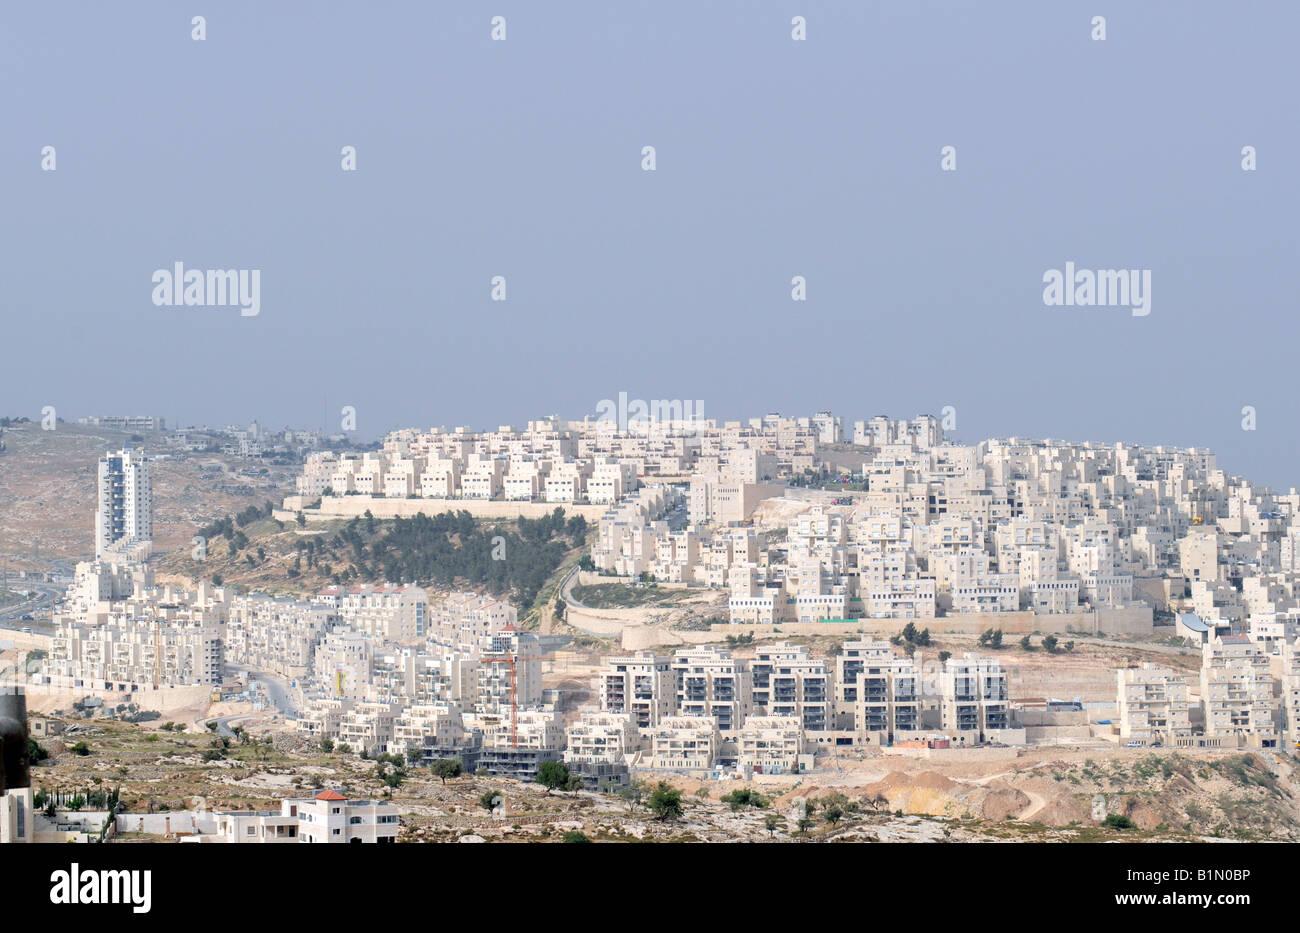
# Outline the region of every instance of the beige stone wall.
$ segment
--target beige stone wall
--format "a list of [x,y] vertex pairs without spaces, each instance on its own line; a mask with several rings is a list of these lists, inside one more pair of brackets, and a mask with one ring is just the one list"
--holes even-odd
[[493,519],[538,518],[549,515],[558,507],[563,509],[566,516],[582,515],[590,522],[597,521],[609,508],[605,505],[596,505],[467,499],[395,498],[360,496],[338,496],[324,497],[319,510],[304,509],[304,505],[315,499],[301,496],[285,497],[283,509],[275,510],[274,516],[283,521],[294,521],[298,510],[302,510],[308,521],[347,519],[363,516],[368,509],[376,518],[412,517],[420,513],[430,516],[450,511],[465,511],[477,518]]

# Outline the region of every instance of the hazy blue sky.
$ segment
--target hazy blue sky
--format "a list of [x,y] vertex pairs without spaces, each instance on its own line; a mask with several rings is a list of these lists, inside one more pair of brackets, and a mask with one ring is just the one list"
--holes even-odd
[[[606,397],[702,399],[708,417],[831,410],[852,419],[957,409],[960,440],[1012,435],[1211,446],[1228,469],[1283,487],[1297,485],[1296,310],[1300,5],[1290,2],[752,2],[198,3],[6,4],[0,14],[1,414],[151,413],[190,423],[338,426],[340,407],[351,404],[367,437],[398,426],[515,424],[551,412],[580,418]],[[262,312],[153,306],[151,273],[180,260],[188,267],[262,269]],[[1152,269],[1152,311],[1044,307],[1042,274],[1070,260],[1081,267]],[[807,276],[808,302],[790,301],[790,278]],[[958,171],[939,171],[942,146],[957,146]],[[340,171],[342,146],[357,146],[358,172]],[[508,301],[490,301],[490,278],[507,276]],[[490,41],[489,19],[507,16],[508,40]],[[1240,170],[1242,146],[1258,148],[1258,172]],[[1091,16],[1107,16],[1107,41],[1089,39]],[[207,41],[191,41],[191,15],[207,16]],[[657,172],[641,171],[641,146],[657,147]],[[790,40],[793,15],[808,18],[808,41]],[[57,147],[57,172],[39,170],[44,145]],[[1241,430],[1242,406],[1257,407],[1258,431]]]

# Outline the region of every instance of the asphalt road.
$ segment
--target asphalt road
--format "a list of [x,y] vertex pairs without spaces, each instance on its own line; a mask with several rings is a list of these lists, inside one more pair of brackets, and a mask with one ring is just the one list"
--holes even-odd
[[31,620],[23,621],[22,616],[26,614],[36,615],[41,611],[49,610],[58,598],[62,597],[65,587],[61,585],[23,581],[15,581],[10,587],[36,591],[37,595],[32,598],[0,610],[0,627],[19,630],[26,626],[35,629]]
[[261,685],[263,695],[267,697],[273,707],[285,717],[296,718],[296,711],[290,700],[288,683],[276,676],[265,672],[243,668],[232,665],[227,665],[229,669],[252,677],[255,682]]

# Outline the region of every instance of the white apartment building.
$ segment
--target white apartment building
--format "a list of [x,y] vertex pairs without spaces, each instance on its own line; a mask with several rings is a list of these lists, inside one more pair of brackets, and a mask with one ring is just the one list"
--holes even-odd
[[622,764],[636,752],[640,745],[640,732],[631,714],[594,711],[582,712],[579,720],[568,727],[564,760],[568,763],[576,765],[593,764]]
[[393,722],[393,737],[389,744],[390,751],[407,757],[411,751],[420,752],[422,761],[430,761],[441,756],[438,752],[455,747],[463,742],[465,735],[464,723],[460,708],[451,702],[407,707]]
[[654,769],[693,771],[706,771],[712,769],[720,754],[722,741],[715,718],[703,716],[672,716],[664,719],[650,731],[651,756],[649,766]]
[[680,716],[700,716],[713,718],[724,740],[733,741],[737,731],[752,711],[752,673],[744,660],[734,658],[728,650],[713,647],[679,649],[674,655],[671,664],[676,696],[676,713]]
[[630,715],[635,726],[643,732],[649,730],[675,711],[676,697],[676,686],[670,658],[647,653],[632,655],[605,658],[605,669],[597,675],[595,687],[601,713]]
[[226,662],[260,671],[267,671],[291,679],[304,678],[311,670],[315,646],[322,636],[339,624],[339,615],[335,609],[319,604],[255,594],[236,597],[231,600],[224,644]]
[[395,843],[399,832],[399,818],[396,808],[390,803],[371,800],[351,800],[336,791],[324,790],[308,800],[282,802],[282,812],[287,811],[292,818],[295,808],[299,819],[298,836],[302,843]]
[[805,753],[804,731],[798,718],[790,716],[749,716],[740,731],[737,742],[737,765],[742,768],[749,768],[760,773],[788,773],[798,770],[800,756]]
[[541,653],[537,634],[506,627],[493,637],[485,655],[478,659],[477,680],[477,697],[474,707],[475,712],[484,714],[507,715],[511,709],[535,706],[541,702],[542,686]]
[[1201,695],[1204,708],[1206,736],[1231,737],[1242,744],[1275,747],[1278,743],[1277,721],[1280,716],[1280,704],[1274,692],[1274,683],[1269,671],[1269,658],[1264,647],[1253,643],[1247,637],[1230,635],[1215,638],[1204,645],[1201,678]]
[[295,729],[299,735],[313,742],[318,742],[326,740],[335,741],[339,739],[341,726],[344,718],[355,706],[356,701],[344,698],[315,698],[305,702],[295,723]]
[[833,728],[833,698],[832,681],[827,659],[811,657],[806,647],[782,642],[759,647],[751,664],[753,715],[779,718],[793,717],[805,732],[822,732]]
[[83,688],[87,690],[129,692],[152,686],[217,686],[223,679],[223,625],[189,619],[153,619],[123,614],[113,616],[103,624],[91,626],[65,621],[58,622],[48,658],[42,662],[40,679],[45,685],[58,689]]
[[111,553],[127,553],[139,546],[148,547],[153,535],[153,501],[148,458],[127,448],[115,453],[108,453],[99,459],[98,472],[97,505],[95,521],[95,554],[97,560]]
[[943,729],[964,742],[982,742],[996,737],[996,733],[1010,728],[1010,712],[1007,676],[997,659],[980,657],[969,653],[961,658],[948,658],[941,679],[941,719]]
[[1286,649],[1283,655],[1283,667],[1281,680],[1282,688],[1282,707],[1284,730],[1288,750],[1294,751],[1300,748],[1300,643],[1291,643]]
[[402,704],[394,702],[384,703],[367,701],[357,703],[341,716],[338,731],[338,742],[347,744],[358,754],[363,751],[372,756],[387,752],[389,744],[393,738],[395,723],[402,710]]
[[896,657],[887,641],[862,640],[844,643],[836,661],[836,721],[838,730],[852,729],[865,743],[888,744],[921,729],[921,700],[918,668],[914,657]]
[[1117,670],[1117,693],[1118,715],[1121,738],[1148,744],[1156,742],[1172,745],[1175,739],[1192,735],[1187,678],[1169,669],[1158,667],[1147,662],[1138,668]]
[[426,591],[416,585],[368,584],[347,589],[342,594],[338,613],[342,622],[359,632],[384,641],[408,641],[424,636],[429,602]]
[[313,658],[313,682],[324,697],[343,698],[355,701],[365,701],[372,676],[376,643],[372,637],[344,628],[335,628],[325,634],[316,647]]

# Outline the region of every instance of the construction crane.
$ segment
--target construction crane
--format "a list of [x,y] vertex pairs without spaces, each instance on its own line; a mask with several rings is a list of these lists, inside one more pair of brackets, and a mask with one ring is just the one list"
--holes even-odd
[[482,659],[484,663],[492,664],[497,663],[504,663],[509,665],[510,673],[511,716],[511,746],[517,749],[517,714],[518,710],[517,699],[517,679],[516,660],[512,655],[502,657],[486,657]]

